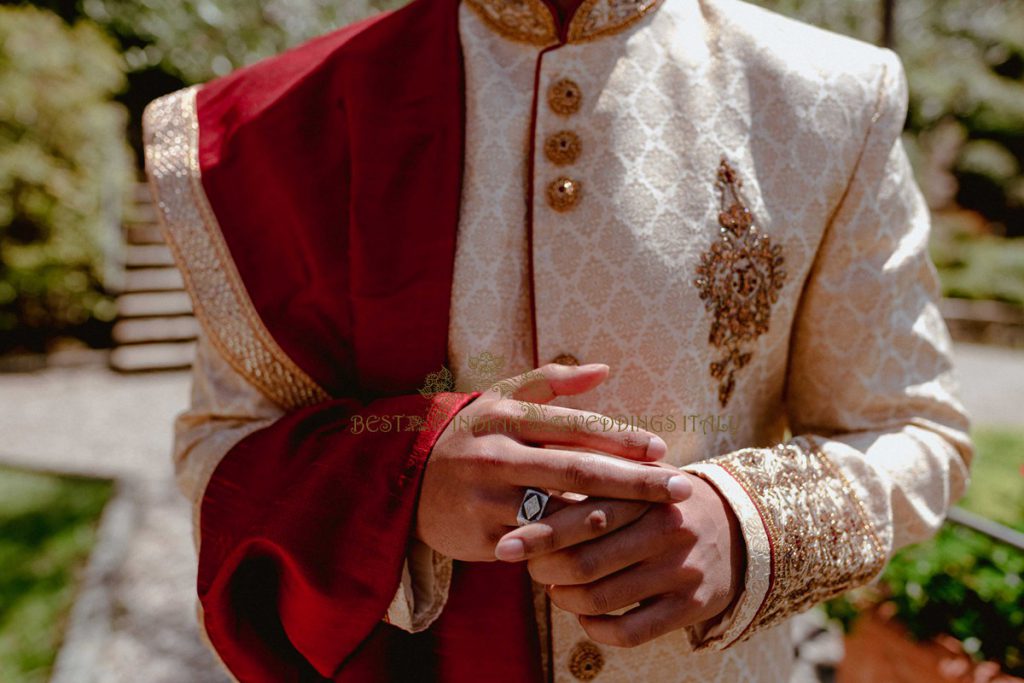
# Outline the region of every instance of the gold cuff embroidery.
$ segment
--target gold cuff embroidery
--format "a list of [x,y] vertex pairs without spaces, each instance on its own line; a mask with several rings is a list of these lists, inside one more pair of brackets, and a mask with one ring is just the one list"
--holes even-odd
[[286,409],[293,409],[327,400],[329,395],[286,355],[266,329],[244,287],[203,189],[198,158],[198,124],[195,101],[198,86],[193,86],[160,98],[149,105],[144,113],[145,151],[147,173],[158,206],[162,230],[191,296],[196,316],[209,332],[211,341],[234,368],[269,398]]
[[[547,6],[540,0],[466,0],[467,4],[478,14],[491,29],[509,39],[539,46],[546,46],[558,43],[559,39],[555,20]],[[653,10],[663,0],[585,0],[573,15],[567,34],[567,43],[578,43],[621,32]]]
[[750,211],[738,193],[743,181],[724,157],[720,163],[716,186],[720,192],[721,202],[719,238],[701,257],[693,283],[697,288],[707,311],[713,314],[708,343],[726,353],[710,364],[710,375],[719,382],[718,396],[721,407],[727,406],[735,388],[735,373],[750,362],[753,352],[744,350],[746,345],[768,331],[772,308],[786,279],[781,246],[772,244],[771,238],[760,232]]
[[[756,507],[769,537],[771,554],[771,581],[765,599],[740,640],[745,639],[755,631],[778,623],[823,601],[866,583],[881,571],[887,560],[886,550],[870,523],[866,509],[844,474],[811,437],[803,436],[770,449],[743,449],[711,461],[730,473],[741,485]],[[808,444],[806,448],[798,444],[801,439]]]

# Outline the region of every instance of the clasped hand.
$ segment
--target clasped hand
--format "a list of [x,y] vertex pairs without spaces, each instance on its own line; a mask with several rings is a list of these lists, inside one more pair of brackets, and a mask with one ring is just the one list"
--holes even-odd
[[[594,413],[547,405],[555,396],[583,394],[607,379],[609,367],[600,363],[575,367],[552,364],[498,383],[464,407],[435,443],[424,476],[416,523],[416,537],[445,555],[464,561],[525,561],[534,580],[546,585],[552,603],[579,616],[580,624],[594,642],[631,648],[677,629],[711,620],[723,612],[736,597],[743,574],[744,548],[737,520],[718,492],[701,478],[659,462],[668,449],[661,438],[644,430],[587,428],[579,425],[600,425],[610,419]],[[525,486],[572,494],[552,496],[542,521],[517,528],[516,515]]]

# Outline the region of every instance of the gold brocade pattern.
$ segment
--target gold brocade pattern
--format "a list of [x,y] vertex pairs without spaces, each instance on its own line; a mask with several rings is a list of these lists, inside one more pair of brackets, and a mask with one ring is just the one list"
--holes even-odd
[[190,87],[158,99],[147,108],[144,117],[146,167],[152,189],[158,205],[161,226],[191,297],[196,316],[210,333],[211,340],[236,370],[276,403],[287,409],[294,409],[329,399],[328,394],[284,353],[265,327],[246,292],[202,187],[198,157],[198,124],[195,102],[198,87]]
[[574,15],[569,28],[568,39],[570,43],[583,42],[619,32],[636,22],[656,7],[662,0],[585,0]]
[[[545,46],[558,43],[559,39],[555,20],[547,6],[540,0],[466,0],[467,5],[474,9],[491,29],[512,40],[540,46]],[[585,0],[574,14],[567,32],[567,42],[572,43],[586,42],[604,36],[616,34],[630,26],[656,7],[663,0]]]
[[[763,603],[742,637],[762,628],[776,624],[821,602],[867,582],[882,570],[887,559],[886,550],[871,524],[867,511],[845,475],[811,437],[804,436],[769,449],[743,449],[713,460],[740,483],[757,508],[769,536],[771,548],[771,584]],[[807,446],[799,445],[800,438]]]
[[538,45],[546,45],[557,42],[557,32],[554,19],[547,7],[539,0],[465,0],[466,4],[475,10],[491,29],[512,40]]
[[727,405],[735,388],[735,373],[749,364],[753,353],[743,347],[768,331],[772,308],[786,279],[781,246],[772,244],[770,237],[760,233],[751,213],[739,194],[742,181],[727,160],[721,159],[717,184],[721,199],[719,239],[702,255],[694,282],[707,309],[713,315],[708,342],[726,353],[710,363],[710,374],[719,384],[718,398],[722,408]]

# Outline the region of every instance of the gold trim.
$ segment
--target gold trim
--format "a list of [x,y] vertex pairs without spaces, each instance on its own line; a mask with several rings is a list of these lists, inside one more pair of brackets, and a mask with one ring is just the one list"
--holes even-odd
[[[560,42],[555,19],[550,10],[541,0],[464,0],[492,30],[512,40],[539,46],[549,46]],[[661,4],[662,0],[585,0],[574,13],[567,32],[567,43],[583,43],[622,32]]]
[[[811,437],[805,435],[770,449],[743,449],[710,461],[728,471],[743,488],[756,507],[769,537],[771,554],[771,583],[763,602],[746,630],[737,640],[744,640],[756,631],[776,624],[823,601],[868,582],[883,569],[887,560],[887,553],[872,524],[863,503],[842,471]],[[809,445],[801,446],[798,439],[802,439]]]
[[645,16],[659,5],[663,0],[585,0],[573,15],[568,32],[568,43],[588,42],[603,37],[620,33]]
[[464,0],[492,30],[511,40],[542,46],[546,46],[558,42],[557,30],[554,18],[541,0]]
[[246,291],[202,186],[198,155],[199,127],[195,103],[198,85],[161,97],[146,108],[143,123],[147,175],[158,206],[161,228],[192,299],[195,315],[209,333],[212,342],[234,368],[269,398],[284,408],[291,410],[329,399],[329,394],[288,357],[266,329]]

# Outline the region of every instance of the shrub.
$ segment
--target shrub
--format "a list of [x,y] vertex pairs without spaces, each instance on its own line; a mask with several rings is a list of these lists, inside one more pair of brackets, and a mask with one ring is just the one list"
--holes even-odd
[[39,346],[54,332],[76,330],[113,318],[113,304],[103,290],[103,269],[117,243],[120,203],[131,175],[130,157],[124,141],[125,112],[110,99],[126,85],[121,60],[113,44],[93,25],[83,21],[70,28],[54,14],[29,7],[0,7],[0,334],[0,351],[19,345]]

